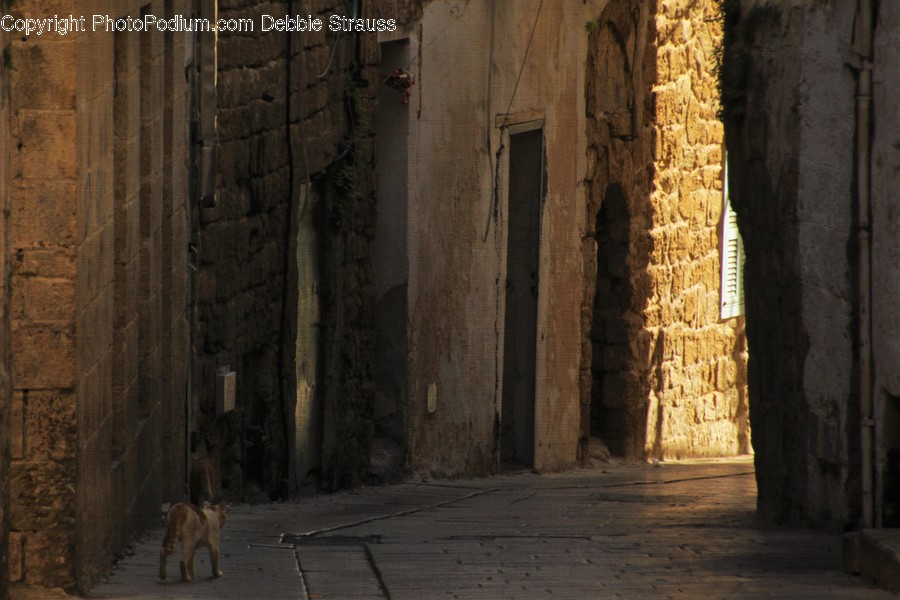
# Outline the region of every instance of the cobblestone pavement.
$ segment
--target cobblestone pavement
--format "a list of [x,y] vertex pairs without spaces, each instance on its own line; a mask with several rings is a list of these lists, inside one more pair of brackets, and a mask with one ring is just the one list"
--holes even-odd
[[[409,483],[307,498],[293,504],[232,505],[222,544],[224,577],[210,580],[206,552],[198,554],[196,583],[159,582],[156,577],[161,530],[151,533],[118,567],[110,579],[90,593],[92,598],[392,599],[471,598],[724,599],[739,598],[816,599],[886,599],[892,596],[840,571],[840,536],[830,534],[761,528],[754,521],[755,486],[750,459],[640,465],[612,464],[596,469],[541,476],[523,473],[478,480]],[[177,555],[171,557],[170,573],[177,573]]]

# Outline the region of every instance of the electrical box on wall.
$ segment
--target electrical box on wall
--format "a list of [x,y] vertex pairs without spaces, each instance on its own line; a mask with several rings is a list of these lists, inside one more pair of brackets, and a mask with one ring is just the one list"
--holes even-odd
[[236,373],[228,366],[218,368],[216,386],[217,394],[217,415],[221,415],[227,413],[235,408],[236,387]]

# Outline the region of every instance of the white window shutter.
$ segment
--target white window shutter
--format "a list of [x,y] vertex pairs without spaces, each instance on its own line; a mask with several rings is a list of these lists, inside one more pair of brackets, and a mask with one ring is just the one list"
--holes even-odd
[[725,174],[723,185],[723,206],[722,221],[723,227],[721,260],[720,315],[722,320],[744,315],[744,295],[743,274],[745,258],[743,243],[737,225],[737,217],[731,206],[728,192],[727,157],[724,170]]

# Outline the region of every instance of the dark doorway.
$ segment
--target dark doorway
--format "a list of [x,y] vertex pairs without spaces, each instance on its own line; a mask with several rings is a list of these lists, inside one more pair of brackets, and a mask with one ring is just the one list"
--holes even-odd
[[504,326],[503,386],[501,424],[501,460],[505,463],[532,466],[534,462],[535,394],[535,365],[541,208],[544,188],[543,129],[538,128],[510,135],[507,263],[506,296]]
[[634,395],[636,377],[628,369],[635,359],[631,342],[635,335],[639,321],[631,311],[633,297],[628,260],[631,222],[626,195],[618,184],[607,187],[596,222],[597,258],[597,274],[591,337],[593,355],[590,435],[595,438],[601,438],[614,456],[628,456],[630,451],[629,401]]

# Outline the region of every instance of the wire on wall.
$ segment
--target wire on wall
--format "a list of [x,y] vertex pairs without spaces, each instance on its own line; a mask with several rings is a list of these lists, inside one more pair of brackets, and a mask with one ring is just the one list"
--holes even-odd
[[502,131],[506,128],[511,110],[527,60],[541,12],[544,0],[541,0],[538,7],[518,73],[512,94],[500,128],[501,132],[500,144],[496,153],[493,167],[494,173],[494,183],[492,191],[491,206],[488,215],[488,219],[483,238],[483,242],[487,240],[491,221],[497,222],[499,215],[499,198],[501,182],[501,164],[503,152],[505,148]]
[[541,12],[544,0],[541,0],[536,13],[534,22],[531,30],[522,61],[517,76],[512,95],[501,126],[501,129],[506,127],[509,116],[518,88],[527,60],[527,59]]

